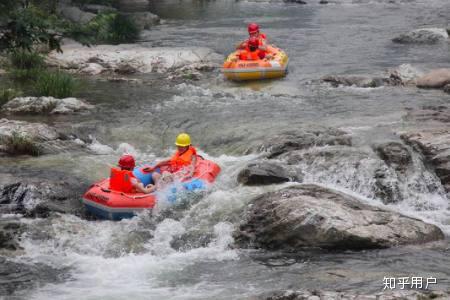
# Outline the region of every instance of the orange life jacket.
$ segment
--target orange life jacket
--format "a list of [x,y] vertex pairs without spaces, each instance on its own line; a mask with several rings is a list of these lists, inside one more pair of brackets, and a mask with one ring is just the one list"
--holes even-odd
[[192,162],[193,157],[197,155],[196,150],[193,146],[189,146],[189,147],[183,154],[178,151],[172,156],[170,160],[172,169],[172,172],[176,172],[185,167],[190,165]]
[[110,181],[110,189],[113,190],[122,192],[127,193],[131,193],[135,192],[132,181],[132,178],[136,178],[135,177],[132,172],[132,171],[127,170],[123,170],[116,168],[111,168]]
[[259,50],[261,49],[257,49],[254,51],[249,51],[251,50],[247,47],[246,49],[241,51],[239,54],[239,59],[242,60],[259,60],[264,58],[265,56],[265,51]]

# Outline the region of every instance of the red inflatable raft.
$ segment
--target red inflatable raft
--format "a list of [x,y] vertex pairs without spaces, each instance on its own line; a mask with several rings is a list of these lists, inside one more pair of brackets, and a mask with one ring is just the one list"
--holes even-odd
[[[83,204],[89,212],[101,218],[113,220],[119,220],[125,218],[131,218],[139,212],[146,209],[151,209],[155,206],[157,199],[157,193],[146,194],[140,193],[136,193],[130,194],[110,189],[109,178],[100,181],[92,185],[89,189],[83,196]],[[209,185],[214,182],[217,176],[220,172],[220,167],[210,160],[199,159],[197,163],[193,177],[188,180],[183,180],[182,184],[183,190],[191,191],[204,189]],[[141,170],[147,166],[135,168],[133,174],[145,184],[151,178],[151,174],[146,173]],[[180,192],[175,190],[175,193]]]

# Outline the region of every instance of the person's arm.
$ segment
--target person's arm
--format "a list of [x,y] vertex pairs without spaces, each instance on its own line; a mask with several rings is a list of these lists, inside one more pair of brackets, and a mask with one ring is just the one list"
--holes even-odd
[[137,190],[136,191],[147,194],[151,193],[155,190],[155,186],[150,184],[145,187],[144,186],[143,184],[136,179],[133,179],[132,182],[133,187]]
[[238,50],[242,50],[246,48],[247,46],[247,41],[244,41],[240,43],[236,46],[237,51]]
[[149,173],[154,172],[157,168],[168,165],[172,162],[171,161],[170,159],[165,159],[167,160],[164,160],[158,163],[154,166],[152,167],[147,167],[143,169],[144,171]]
[[197,163],[197,157],[195,154],[192,158],[192,159],[190,167],[189,177],[192,177],[193,176],[195,172],[195,168]]

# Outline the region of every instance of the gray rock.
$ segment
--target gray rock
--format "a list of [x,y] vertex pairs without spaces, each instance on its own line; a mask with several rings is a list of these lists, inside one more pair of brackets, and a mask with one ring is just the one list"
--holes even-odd
[[304,149],[316,146],[335,145],[344,145],[351,146],[351,137],[345,132],[337,129],[329,128],[317,128],[315,129],[308,129],[296,131],[289,131],[281,133],[274,137],[270,137],[261,144],[251,148],[246,153],[250,152],[253,150],[268,152],[267,158],[273,158],[287,152]]
[[400,35],[392,40],[393,42],[403,44],[434,44],[448,39],[448,34],[446,30],[441,28],[425,28],[423,29],[419,29]]
[[117,0],[116,3],[117,8],[122,11],[127,12],[141,12],[149,9],[149,4],[150,4],[149,0]]
[[68,140],[57,132],[56,129],[45,124],[39,123],[30,123],[25,121],[9,120],[4,118],[0,120],[0,153],[6,153],[14,155],[19,153],[11,153],[11,140],[16,136],[25,139],[34,147],[38,149],[39,154],[59,153],[63,151],[80,149],[80,146],[75,143],[71,140]]
[[0,295],[7,296],[3,299],[24,299],[20,296],[16,296],[15,292],[21,292],[42,286],[48,283],[53,283],[60,282],[67,279],[67,268],[56,269],[53,267],[39,263],[34,264],[30,263],[19,263],[0,256]]
[[385,85],[388,83],[388,80],[384,78],[373,78],[362,76],[341,76],[329,75],[322,78],[322,81],[329,83],[334,87],[343,86],[351,86],[363,88],[373,88]]
[[446,191],[450,193],[450,129],[447,127],[442,127],[438,128],[435,128],[419,130],[403,133],[400,136],[404,141],[412,146],[423,155],[427,163],[432,166],[436,174],[439,178]]
[[381,159],[385,161],[388,165],[393,167],[397,171],[403,172],[407,169],[412,166],[412,158],[411,154],[406,146],[398,142],[388,142],[374,146],[374,149]]
[[47,59],[47,63],[57,67],[81,70],[91,63],[96,63],[102,66],[107,71],[112,72],[121,68],[125,64],[140,73],[149,73],[153,72],[162,73],[172,71],[192,65],[195,67],[200,64],[219,63],[223,63],[223,56],[216,53],[210,49],[202,47],[155,47],[151,48],[132,44],[110,45],[100,45],[89,47],[85,47],[78,43],[70,43],[63,45],[63,53],[52,52]]
[[346,194],[315,185],[302,185],[285,188],[278,191],[267,193],[254,199],[248,209],[245,220],[234,234],[236,243],[242,247],[261,248],[271,250],[282,249],[288,251],[296,251],[305,247],[318,247],[332,249],[356,249],[385,248],[408,244],[419,244],[443,239],[444,235],[438,227],[403,215],[366,204],[355,198]]
[[249,164],[243,169],[239,173],[237,179],[241,184],[248,185],[264,185],[281,183],[290,181],[294,178],[289,173],[287,169],[280,164],[272,162],[264,161],[259,162],[254,162]]
[[150,12],[136,12],[134,13],[126,13],[125,15],[132,19],[140,30],[147,30],[154,26],[159,25],[160,23],[160,17]]
[[435,69],[418,78],[417,79],[417,87],[422,88],[443,88],[445,85],[450,84],[450,69]]
[[24,232],[26,226],[22,223],[20,223],[18,219],[8,219],[0,218],[0,253],[4,251],[15,251],[21,249],[19,243],[19,239],[20,235]]
[[93,106],[88,104],[83,101],[76,98],[69,98],[59,99],[51,97],[18,97],[11,100],[2,106],[2,110],[7,113],[14,114],[67,114],[91,110]]
[[448,84],[444,86],[443,91],[448,94],[450,94],[450,84]]
[[118,10],[114,8],[109,6],[92,4],[87,4],[82,7],[83,11],[89,12],[95,14],[103,13],[108,12],[114,12]]
[[[87,189],[88,185],[85,181],[78,178],[70,177],[60,172],[52,171],[47,171],[46,177],[39,176],[40,170],[32,170],[31,173],[36,172],[33,176],[28,176],[21,178],[16,177],[8,180],[10,182],[3,182],[0,186],[0,213],[5,214],[10,213],[21,214],[27,217],[37,217],[44,218],[55,212],[62,213],[67,213],[79,215],[83,215],[84,211],[80,199],[80,195]],[[48,177],[54,177],[49,180]]]
[[67,6],[63,5],[59,7],[58,12],[65,18],[71,21],[76,23],[85,24],[89,23],[92,19],[96,17],[96,15],[92,13],[83,11],[77,7],[73,6]]

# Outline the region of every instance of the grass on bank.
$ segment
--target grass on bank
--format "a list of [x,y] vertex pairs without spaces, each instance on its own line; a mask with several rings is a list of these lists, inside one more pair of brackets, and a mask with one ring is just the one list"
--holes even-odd
[[57,98],[65,98],[73,96],[77,86],[77,81],[69,74],[60,71],[52,72],[45,71],[40,73],[34,83],[34,87],[36,96],[51,96]]
[[2,143],[5,147],[6,152],[12,155],[27,155],[38,156],[40,155],[40,151],[39,147],[33,140],[26,136],[17,132],[13,132],[11,136],[4,137]]
[[13,99],[17,97],[21,96],[22,92],[15,89],[9,88],[7,88],[5,89],[0,90],[0,107],[1,107],[8,102]]

